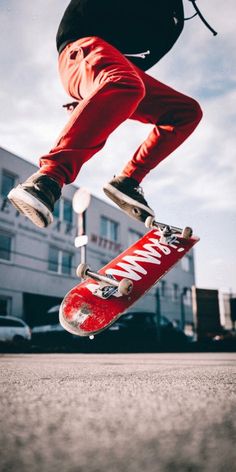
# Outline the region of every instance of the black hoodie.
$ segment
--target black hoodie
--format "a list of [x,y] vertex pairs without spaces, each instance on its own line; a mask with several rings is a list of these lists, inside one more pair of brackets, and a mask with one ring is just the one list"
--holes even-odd
[[57,34],[57,48],[60,53],[67,44],[81,38],[91,36],[98,36],[117,48],[124,54],[134,54],[147,53],[144,60],[140,57],[128,57],[132,62],[145,71],[157,62],[169,51],[179,36],[183,28],[184,21],[182,0],[71,0],[62,18]]

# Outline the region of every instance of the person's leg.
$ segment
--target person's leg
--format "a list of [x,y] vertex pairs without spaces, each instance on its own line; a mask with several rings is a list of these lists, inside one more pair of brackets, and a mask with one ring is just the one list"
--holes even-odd
[[55,178],[61,185],[71,183],[77,176],[82,165],[103,147],[108,137],[115,128],[132,114],[144,96],[145,90],[142,81],[132,65],[118,50],[99,38],[85,38],[69,45],[62,53],[59,62],[59,68],[63,84],[66,90],[71,96],[80,102],[73,112],[69,121],[59,137],[56,145],[50,153],[40,158],[40,172]]
[[139,69],[137,70],[145,86],[146,94],[142,101],[136,109],[134,113],[130,118],[145,123],[153,123],[155,126],[147,138],[141,145],[135,153],[133,157],[122,170],[121,174],[134,179],[140,183],[146,175],[179,146],[180,146],[195,129],[202,117],[202,112],[198,103],[193,99],[161,83]]
[[81,167],[88,159],[102,148],[111,132],[133,113],[144,96],[145,92],[143,83],[134,67],[118,50],[99,38],[91,37],[80,40],[68,45],[59,57],[59,68],[63,84],[68,93],[80,102],[71,116],[69,121],[59,137],[55,146],[47,155],[40,157],[40,169],[38,173],[9,193],[9,198],[19,211],[27,216],[38,226],[46,226],[51,223],[54,204],[59,197],[61,185],[70,183],[76,178]]
[[195,100],[180,93],[161,83],[137,68],[136,69],[145,86],[146,94],[130,118],[145,123],[152,123],[155,125],[148,137],[141,145],[136,152],[133,157],[126,165],[119,175],[115,177],[104,186],[104,192],[119,206],[125,211],[135,218],[141,221],[145,221],[148,216],[154,216],[153,210],[149,206],[139,185],[145,176],[182,143],[193,131],[202,117],[202,113],[199,105]]

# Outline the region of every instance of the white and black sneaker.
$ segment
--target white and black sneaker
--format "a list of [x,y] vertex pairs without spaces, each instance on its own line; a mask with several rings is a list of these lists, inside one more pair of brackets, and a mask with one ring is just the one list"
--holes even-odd
[[8,197],[12,204],[16,207],[19,212],[27,217],[37,226],[42,228],[47,226],[53,222],[53,215],[54,205],[61,195],[61,188],[55,180],[47,175],[37,172],[31,176],[23,183],[18,185],[9,192]]
[[154,211],[149,207],[147,202],[144,197],[143,191],[139,184],[135,179],[123,176],[115,177],[108,183],[103,187],[105,194],[112,200],[125,212],[130,216],[139,221],[144,222],[148,216],[154,217]]

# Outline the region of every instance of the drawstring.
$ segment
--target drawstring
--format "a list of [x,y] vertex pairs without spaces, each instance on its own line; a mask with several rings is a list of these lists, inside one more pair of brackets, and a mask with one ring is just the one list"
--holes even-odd
[[141,53],[133,54],[123,54],[127,57],[135,57],[143,59],[146,59],[146,56],[150,54],[150,50],[148,50],[146,51]]
[[217,32],[211,27],[202,14],[200,10],[197,6],[196,4],[196,0],[189,0],[192,4],[196,12],[195,14],[194,14],[190,17],[184,19],[185,21],[194,18],[195,16],[199,16],[199,17],[208,29],[212,32],[214,36],[217,35]]
[[[209,24],[203,16],[196,4],[196,0],[189,0],[192,4],[194,8],[196,13],[190,17],[188,18],[184,18],[185,21],[191,19],[196,16],[199,16],[202,21],[208,29],[212,32],[214,36],[218,34],[217,33]],[[127,57],[134,57],[144,59],[146,59],[146,56],[150,54],[150,50],[147,50],[147,51],[135,54],[123,54]],[[178,18],[175,16],[173,16],[173,18],[176,25],[178,22]]]

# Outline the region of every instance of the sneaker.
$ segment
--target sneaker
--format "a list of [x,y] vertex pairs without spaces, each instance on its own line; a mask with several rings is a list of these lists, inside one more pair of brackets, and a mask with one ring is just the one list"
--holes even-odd
[[18,211],[27,217],[37,226],[42,228],[47,226],[53,222],[53,216],[54,204],[60,197],[61,193],[61,189],[58,183],[52,178],[44,174],[37,172],[29,177],[24,183],[20,184],[9,192],[8,198]]
[[123,176],[113,177],[113,179],[103,187],[105,194],[112,200],[124,211],[130,216],[139,221],[144,222],[148,216],[154,217],[154,213],[152,209],[148,206],[147,202],[144,197],[143,191],[139,184],[135,179]]

